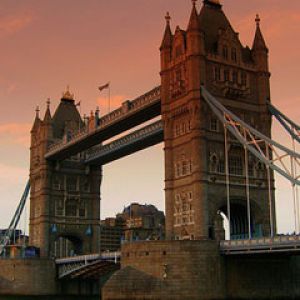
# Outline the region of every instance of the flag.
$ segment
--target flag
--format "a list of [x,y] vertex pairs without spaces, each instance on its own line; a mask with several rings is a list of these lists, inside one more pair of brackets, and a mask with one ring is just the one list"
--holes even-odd
[[108,81],[108,83],[99,87],[100,92],[105,89],[109,88],[110,83]]

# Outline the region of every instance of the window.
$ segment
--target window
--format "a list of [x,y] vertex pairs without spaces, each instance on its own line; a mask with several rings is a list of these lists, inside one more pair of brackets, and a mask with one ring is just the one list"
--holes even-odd
[[86,212],[85,205],[84,201],[80,201],[79,208],[79,217],[84,217],[86,216]]
[[233,71],[232,75],[232,79],[233,83],[238,83],[238,75],[237,71]]
[[218,132],[219,126],[217,118],[213,117],[211,117],[210,122],[210,129],[211,131]]
[[227,46],[223,46],[223,52],[222,50],[223,58],[227,60],[228,58],[228,50]]
[[231,60],[235,62],[237,62],[237,52],[235,48],[232,48],[231,51]]
[[218,170],[218,173],[223,173],[221,174],[225,173],[225,165],[223,160],[219,160],[217,172]]
[[56,199],[55,202],[55,207],[56,215],[59,216],[63,216],[64,210],[64,204],[63,199]]
[[210,159],[210,171],[214,173],[217,171],[218,162],[217,158],[215,154],[213,154]]
[[235,175],[243,175],[243,171],[242,160],[240,156],[234,155],[229,157],[229,173]]
[[245,86],[247,85],[247,75],[244,71],[241,75],[241,84]]
[[60,190],[61,188],[61,186],[60,181],[58,177],[55,177],[53,181],[53,189],[56,190]]
[[229,70],[225,69],[224,72],[224,81],[229,81],[230,77],[230,75]]
[[214,71],[215,79],[216,81],[220,81],[221,79],[221,72],[220,67],[215,67],[215,71],[214,69],[215,73]]
[[68,177],[67,180],[67,190],[70,191],[77,191],[77,178],[75,177]]
[[187,161],[183,161],[182,164],[182,175],[185,175],[189,173],[189,169],[188,162]]
[[73,198],[71,198],[66,201],[66,206],[65,210],[66,212],[66,216],[76,217],[77,215],[77,199]]

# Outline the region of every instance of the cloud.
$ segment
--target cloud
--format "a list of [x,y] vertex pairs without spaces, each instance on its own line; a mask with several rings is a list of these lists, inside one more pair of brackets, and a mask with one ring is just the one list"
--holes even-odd
[[21,30],[31,24],[33,20],[33,16],[32,12],[24,12],[16,15],[6,16],[2,18],[0,18],[0,37],[1,37],[13,34],[20,31]]
[[5,143],[21,145],[27,147],[29,147],[30,139],[30,130],[32,125],[28,123],[6,123],[8,124],[4,124],[0,125],[0,137],[1,143]]
[[[261,19],[261,26],[262,32],[266,40],[268,47],[276,43],[276,45],[282,43],[282,40],[289,41],[291,40],[291,36],[297,34],[297,29],[300,24],[300,13],[288,6],[278,7],[269,5],[260,8],[259,14]],[[232,21],[234,28],[240,33],[243,44],[248,44],[251,48],[253,41],[256,27],[255,22],[255,18],[257,11],[253,9],[246,13],[242,13],[232,16]]]

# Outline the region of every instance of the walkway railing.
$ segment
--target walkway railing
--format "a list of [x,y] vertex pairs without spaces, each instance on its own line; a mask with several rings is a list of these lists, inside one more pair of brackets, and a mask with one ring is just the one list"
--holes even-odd
[[92,131],[87,126],[83,129],[75,134],[71,135],[64,139],[50,146],[48,151],[46,157],[62,149],[68,145],[74,144],[85,137],[98,131],[118,121],[123,118],[147,107],[151,104],[155,103],[160,101],[160,86],[153,89],[145,94],[131,101],[127,101],[123,103],[121,107],[100,118],[96,122],[95,126]]
[[227,255],[238,254],[249,254],[277,252],[291,252],[300,251],[300,235],[294,235],[290,236],[277,236],[273,238],[260,238],[254,239],[240,240],[220,241],[220,249],[222,253]]
[[135,143],[136,142],[141,141],[146,138],[154,135],[158,133],[163,131],[163,124],[161,120],[160,120],[145,127],[136,131],[108,144],[103,146],[99,146],[88,151],[87,150],[85,162],[88,163],[96,159],[99,159],[104,156],[113,152],[115,152],[125,147]]

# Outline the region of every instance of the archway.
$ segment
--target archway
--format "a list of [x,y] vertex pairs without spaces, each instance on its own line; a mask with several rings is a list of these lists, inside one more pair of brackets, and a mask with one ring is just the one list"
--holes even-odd
[[55,258],[56,257],[57,258],[74,256],[78,255],[82,255],[83,251],[83,244],[81,239],[77,237],[70,235],[59,235],[54,242],[54,248],[52,252]]
[[[231,203],[230,208],[230,239],[234,240],[239,239],[245,239],[249,238],[249,231],[247,211],[246,205],[239,203]],[[254,209],[251,209],[250,216],[250,221],[251,237],[257,237],[262,236],[262,225],[257,223],[258,217]],[[219,210],[221,215],[223,219],[223,226],[225,230],[225,238],[229,240],[229,223],[227,211],[227,206],[223,205]]]

